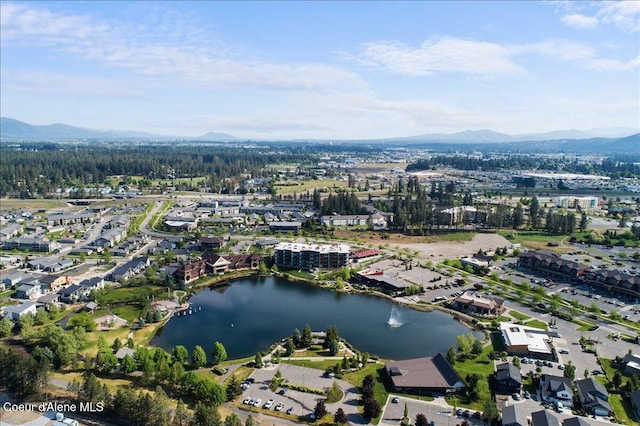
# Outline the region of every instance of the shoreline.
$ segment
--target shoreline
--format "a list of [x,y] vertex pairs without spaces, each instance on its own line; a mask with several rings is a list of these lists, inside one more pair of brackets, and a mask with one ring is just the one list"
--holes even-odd
[[[450,316],[456,321],[465,327],[472,331],[482,332],[487,337],[484,329],[476,326],[473,322],[475,318],[460,312],[435,304],[427,304],[409,303],[381,292],[373,290],[359,290],[352,287],[349,289],[338,289],[324,285],[316,280],[310,280],[290,275],[282,272],[262,274],[255,270],[246,270],[242,271],[234,271],[233,276],[227,275],[215,276],[194,285],[194,291],[185,295],[189,297],[185,301],[186,304],[190,298],[206,288],[213,288],[233,285],[234,281],[244,278],[261,278],[274,277],[281,278],[293,283],[302,283],[336,293],[368,295],[389,300],[390,302],[416,311],[427,312],[439,311]],[[174,315],[169,315],[155,331],[149,336],[148,345],[151,346],[161,348],[160,346],[150,345],[157,332],[167,325]],[[274,342],[260,352],[268,351],[278,342]]]

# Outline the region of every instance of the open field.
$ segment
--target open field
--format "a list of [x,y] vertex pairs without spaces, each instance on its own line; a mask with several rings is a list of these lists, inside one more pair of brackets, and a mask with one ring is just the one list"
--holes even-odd
[[275,183],[274,187],[278,195],[290,195],[295,193],[300,194],[305,193],[308,191],[312,193],[314,189],[323,190],[332,190],[334,191],[339,188],[347,188],[347,182],[333,179],[317,179],[319,180],[314,180],[278,182]]

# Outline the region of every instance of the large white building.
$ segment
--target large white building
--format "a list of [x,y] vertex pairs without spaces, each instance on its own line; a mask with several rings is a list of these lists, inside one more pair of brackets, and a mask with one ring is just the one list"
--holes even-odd
[[588,196],[584,197],[566,196],[561,196],[554,199],[557,207],[562,208],[574,208],[574,209],[579,207],[584,210],[589,210],[594,209],[598,207],[598,197]]
[[327,269],[335,269],[340,268],[349,264],[349,260],[350,246],[346,244],[325,245],[293,243],[278,243],[274,249],[274,254],[275,264],[279,266],[307,270],[311,270],[316,268]]
[[370,222],[374,229],[387,229],[387,220],[383,215],[379,213],[369,215],[366,214],[362,215],[326,215],[321,217],[321,224],[331,226],[368,226]]
[[552,335],[557,335],[557,333],[544,331],[544,330],[512,323],[502,322],[500,325],[500,330],[505,347],[507,352],[511,355],[530,356],[539,359],[554,359],[554,353],[552,343],[553,340]]

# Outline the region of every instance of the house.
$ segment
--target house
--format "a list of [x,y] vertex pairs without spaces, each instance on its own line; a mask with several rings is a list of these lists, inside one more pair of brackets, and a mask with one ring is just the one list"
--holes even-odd
[[75,303],[79,301],[83,300],[89,295],[89,290],[85,287],[78,284],[74,284],[70,286],[59,291],[60,296],[62,302],[69,303]]
[[104,278],[102,277],[91,277],[93,278],[86,279],[80,282],[80,285],[86,287],[90,291],[92,290],[104,288]]
[[264,239],[256,241],[255,244],[257,247],[261,249],[266,248],[272,248],[276,246],[280,241],[278,239],[274,238],[266,238],[268,239]]
[[199,241],[200,246],[202,251],[210,251],[220,249],[225,246],[226,242],[225,237],[217,237],[201,237]]
[[150,265],[150,261],[148,257],[141,257],[139,258],[135,258],[118,267],[115,268],[109,275],[112,281],[116,281],[127,280],[131,277],[143,271]]
[[547,374],[543,374],[540,379],[539,386],[539,392],[543,401],[550,403],[554,403],[558,402],[562,403],[564,407],[572,407],[573,403],[573,394],[571,381],[569,378],[551,375]]
[[515,393],[521,393],[522,381],[521,373],[519,368],[510,363],[503,363],[496,366],[496,372],[495,391],[496,393],[509,395]]
[[6,316],[10,319],[14,321],[18,321],[22,316],[26,315],[30,315],[35,316],[36,312],[36,302],[26,302],[19,305],[7,306],[4,310]]
[[518,403],[513,405],[509,405],[504,407],[502,411],[502,426],[528,426],[528,422],[526,413]]
[[16,285],[29,276],[29,275],[23,272],[19,271],[12,271],[8,273],[0,273],[0,281],[7,287],[12,287]]
[[50,307],[54,306],[58,307],[60,299],[60,295],[57,293],[49,293],[37,299],[38,304],[44,306],[47,311]]
[[38,298],[42,295],[40,285],[21,284],[17,289],[16,294],[16,298],[21,299],[34,300]]
[[0,228],[0,242],[5,240],[19,235],[24,232],[23,226],[17,223],[12,223],[7,225]]
[[120,348],[119,348],[115,355],[118,360],[120,361],[125,358],[126,354],[133,358],[135,354],[135,350],[127,347],[122,347]]
[[609,394],[605,387],[592,377],[591,377],[580,380],[576,380],[575,383],[577,391],[577,394],[583,408],[589,413],[598,416],[607,416],[613,412],[612,408],[609,402]]
[[48,292],[55,292],[59,290],[63,286],[69,284],[69,281],[68,277],[60,275],[48,275],[41,278],[40,281],[41,287]]
[[531,426],[560,426],[560,423],[557,417],[547,410],[540,410],[542,411],[533,412],[531,415],[532,418],[531,422]]
[[228,269],[231,270],[254,269],[258,269],[260,262],[261,258],[256,254],[247,254],[243,255],[237,255],[225,256],[225,259],[229,261]]
[[426,357],[392,362],[385,365],[385,370],[389,377],[395,391],[411,393],[439,395],[450,393],[457,393],[466,391],[466,385],[464,381],[449,363],[443,355],[439,353],[434,357]]
[[459,311],[474,315],[487,316],[496,316],[505,311],[504,302],[501,298],[496,298],[481,297],[470,292],[466,292],[457,298],[451,303],[450,307]]
[[575,416],[577,417],[566,418],[563,422],[563,426],[593,426],[593,424],[588,421],[583,417],[579,417]]
[[637,391],[632,391],[629,395],[629,397],[632,409],[634,414],[635,414],[636,420],[640,420],[640,390],[635,390]]

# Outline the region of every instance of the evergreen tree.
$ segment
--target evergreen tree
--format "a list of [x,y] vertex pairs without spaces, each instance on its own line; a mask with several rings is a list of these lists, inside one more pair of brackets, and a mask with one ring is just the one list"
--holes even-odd
[[214,344],[214,348],[213,348],[211,361],[213,365],[217,365],[227,359],[227,353],[225,348],[222,343],[221,343],[217,341]]
[[192,354],[192,364],[193,364],[195,368],[201,368],[207,365],[207,358],[206,353],[202,347],[198,345],[197,345],[194,350]]

